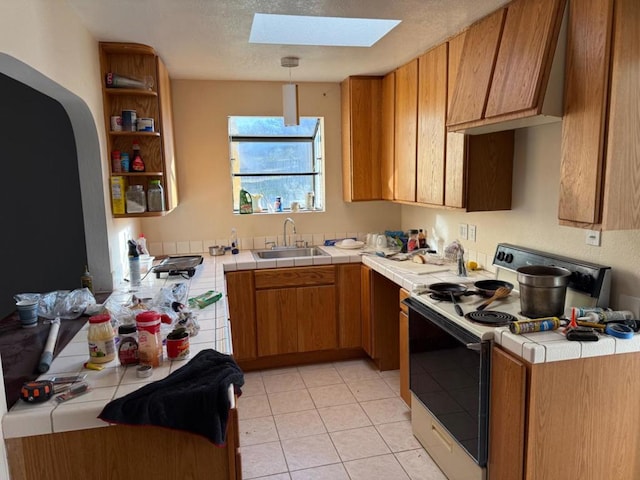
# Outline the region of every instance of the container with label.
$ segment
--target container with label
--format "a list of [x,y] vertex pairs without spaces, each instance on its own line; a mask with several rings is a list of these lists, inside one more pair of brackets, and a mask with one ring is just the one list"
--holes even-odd
[[153,311],[141,312],[136,317],[136,324],[138,332],[138,351],[140,363],[146,365],[150,365],[157,368],[162,363],[163,353],[163,348],[161,334],[161,315]]
[[111,190],[112,208],[113,214],[125,214],[125,184],[123,176],[115,176],[111,178]]
[[109,314],[102,314],[90,317],[89,322],[89,327],[87,336],[90,358],[91,363],[105,363],[113,360],[116,354],[115,343],[115,336],[113,328],[111,324],[111,319]]
[[154,130],[154,119],[152,118],[148,118],[144,117],[142,118],[138,118],[137,121],[137,130],[140,131],[146,131],[153,132]]
[[136,131],[137,117],[136,110],[123,110],[121,115],[122,119],[122,131]]
[[121,152],[120,155],[121,171],[124,172],[129,172],[131,167],[129,154],[126,152]]
[[409,235],[407,243],[407,251],[410,252],[419,248],[419,240],[418,236],[419,234],[418,230],[414,229],[413,229],[409,231]]
[[119,339],[118,344],[118,356],[119,360],[122,365],[134,365],[139,363],[138,346],[138,338],[136,325],[131,324],[126,325],[121,325],[118,330],[118,335]]
[[121,155],[120,151],[116,150],[114,150],[111,155],[112,161],[112,173],[122,173]]

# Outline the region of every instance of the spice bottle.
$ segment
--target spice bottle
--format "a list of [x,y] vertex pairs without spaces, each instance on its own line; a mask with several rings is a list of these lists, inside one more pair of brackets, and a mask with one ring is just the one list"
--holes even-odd
[[81,287],[84,288],[88,288],[93,294],[93,278],[89,271],[88,272],[88,267],[89,266],[85,265],[85,270],[82,276],[81,277]]
[[147,194],[147,200],[148,211],[153,212],[159,212],[164,211],[164,192],[160,182],[160,180],[150,180],[149,184],[149,188]]
[[162,363],[163,355],[163,347],[161,335],[161,315],[153,311],[141,312],[136,317],[136,324],[138,332],[138,351],[140,363],[146,365],[150,365],[157,368]]
[[103,314],[90,317],[89,322],[89,327],[87,336],[90,358],[91,363],[105,363],[111,361],[115,358],[115,336],[113,328],[110,321],[111,319],[109,314]]
[[117,150],[116,150],[115,149],[112,153],[112,172],[115,173],[122,173],[121,152]]
[[130,172],[130,166],[131,168],[129,154],[126,152],[121,152],[120,154],[121,172]]
[[131,163],[131,172],[145,172],[145,165],[140,152],[140,147],[137,141],[133,141],[133,157]]
[[119,360],[122,365],[131,365],[139,363],[138,346],[138,338],[136,326],[132,324],[128,324],[126,325],[121,325],[118,330],[118,335],[119,339],[118,346],[118,356]]

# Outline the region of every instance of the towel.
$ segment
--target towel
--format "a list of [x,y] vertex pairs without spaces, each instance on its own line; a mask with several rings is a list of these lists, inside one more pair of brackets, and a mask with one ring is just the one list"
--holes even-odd
[[230,406],[228,387],[233,384],[237,393],[241,394],[240,388],[244,383],[243,372],[232,357],[211,349],[207,349],[200,352],[185,365],[165,378],[151,383],[123,397],[113,400],[106,405],[98,417],[108,423],[135,425],[151,425],[182,430],[204,436],[216,445],[223,446],[226,441],[226,429]]

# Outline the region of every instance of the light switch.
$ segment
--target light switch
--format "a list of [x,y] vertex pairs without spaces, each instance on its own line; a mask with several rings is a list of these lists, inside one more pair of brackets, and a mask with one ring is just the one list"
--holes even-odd
[[596,246],[600,246],[600,238],[601,232],[596,230],[587,230],[586,233],[586,244],[589,245]]
[[461,223],[460,225],[459,223],[459,235],[460,239],[464,239],[464,240],[468,239],[468,225],[466,224]]
[[476,225],[469,225],[468,228],[468,239],[473,242],[476,242]]

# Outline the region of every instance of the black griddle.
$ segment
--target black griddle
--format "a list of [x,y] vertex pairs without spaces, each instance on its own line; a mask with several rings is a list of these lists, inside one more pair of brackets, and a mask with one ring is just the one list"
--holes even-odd
[[192,255],[190,256],[170,256],[162,260],[161,263],[153,267],[156,274],[156,278],[160,278],[160,273],[166,273],[170,276],[177,275],[186,275],[190,277],[194,276],[197,266],[203,263],[203,257],[200,255]]

